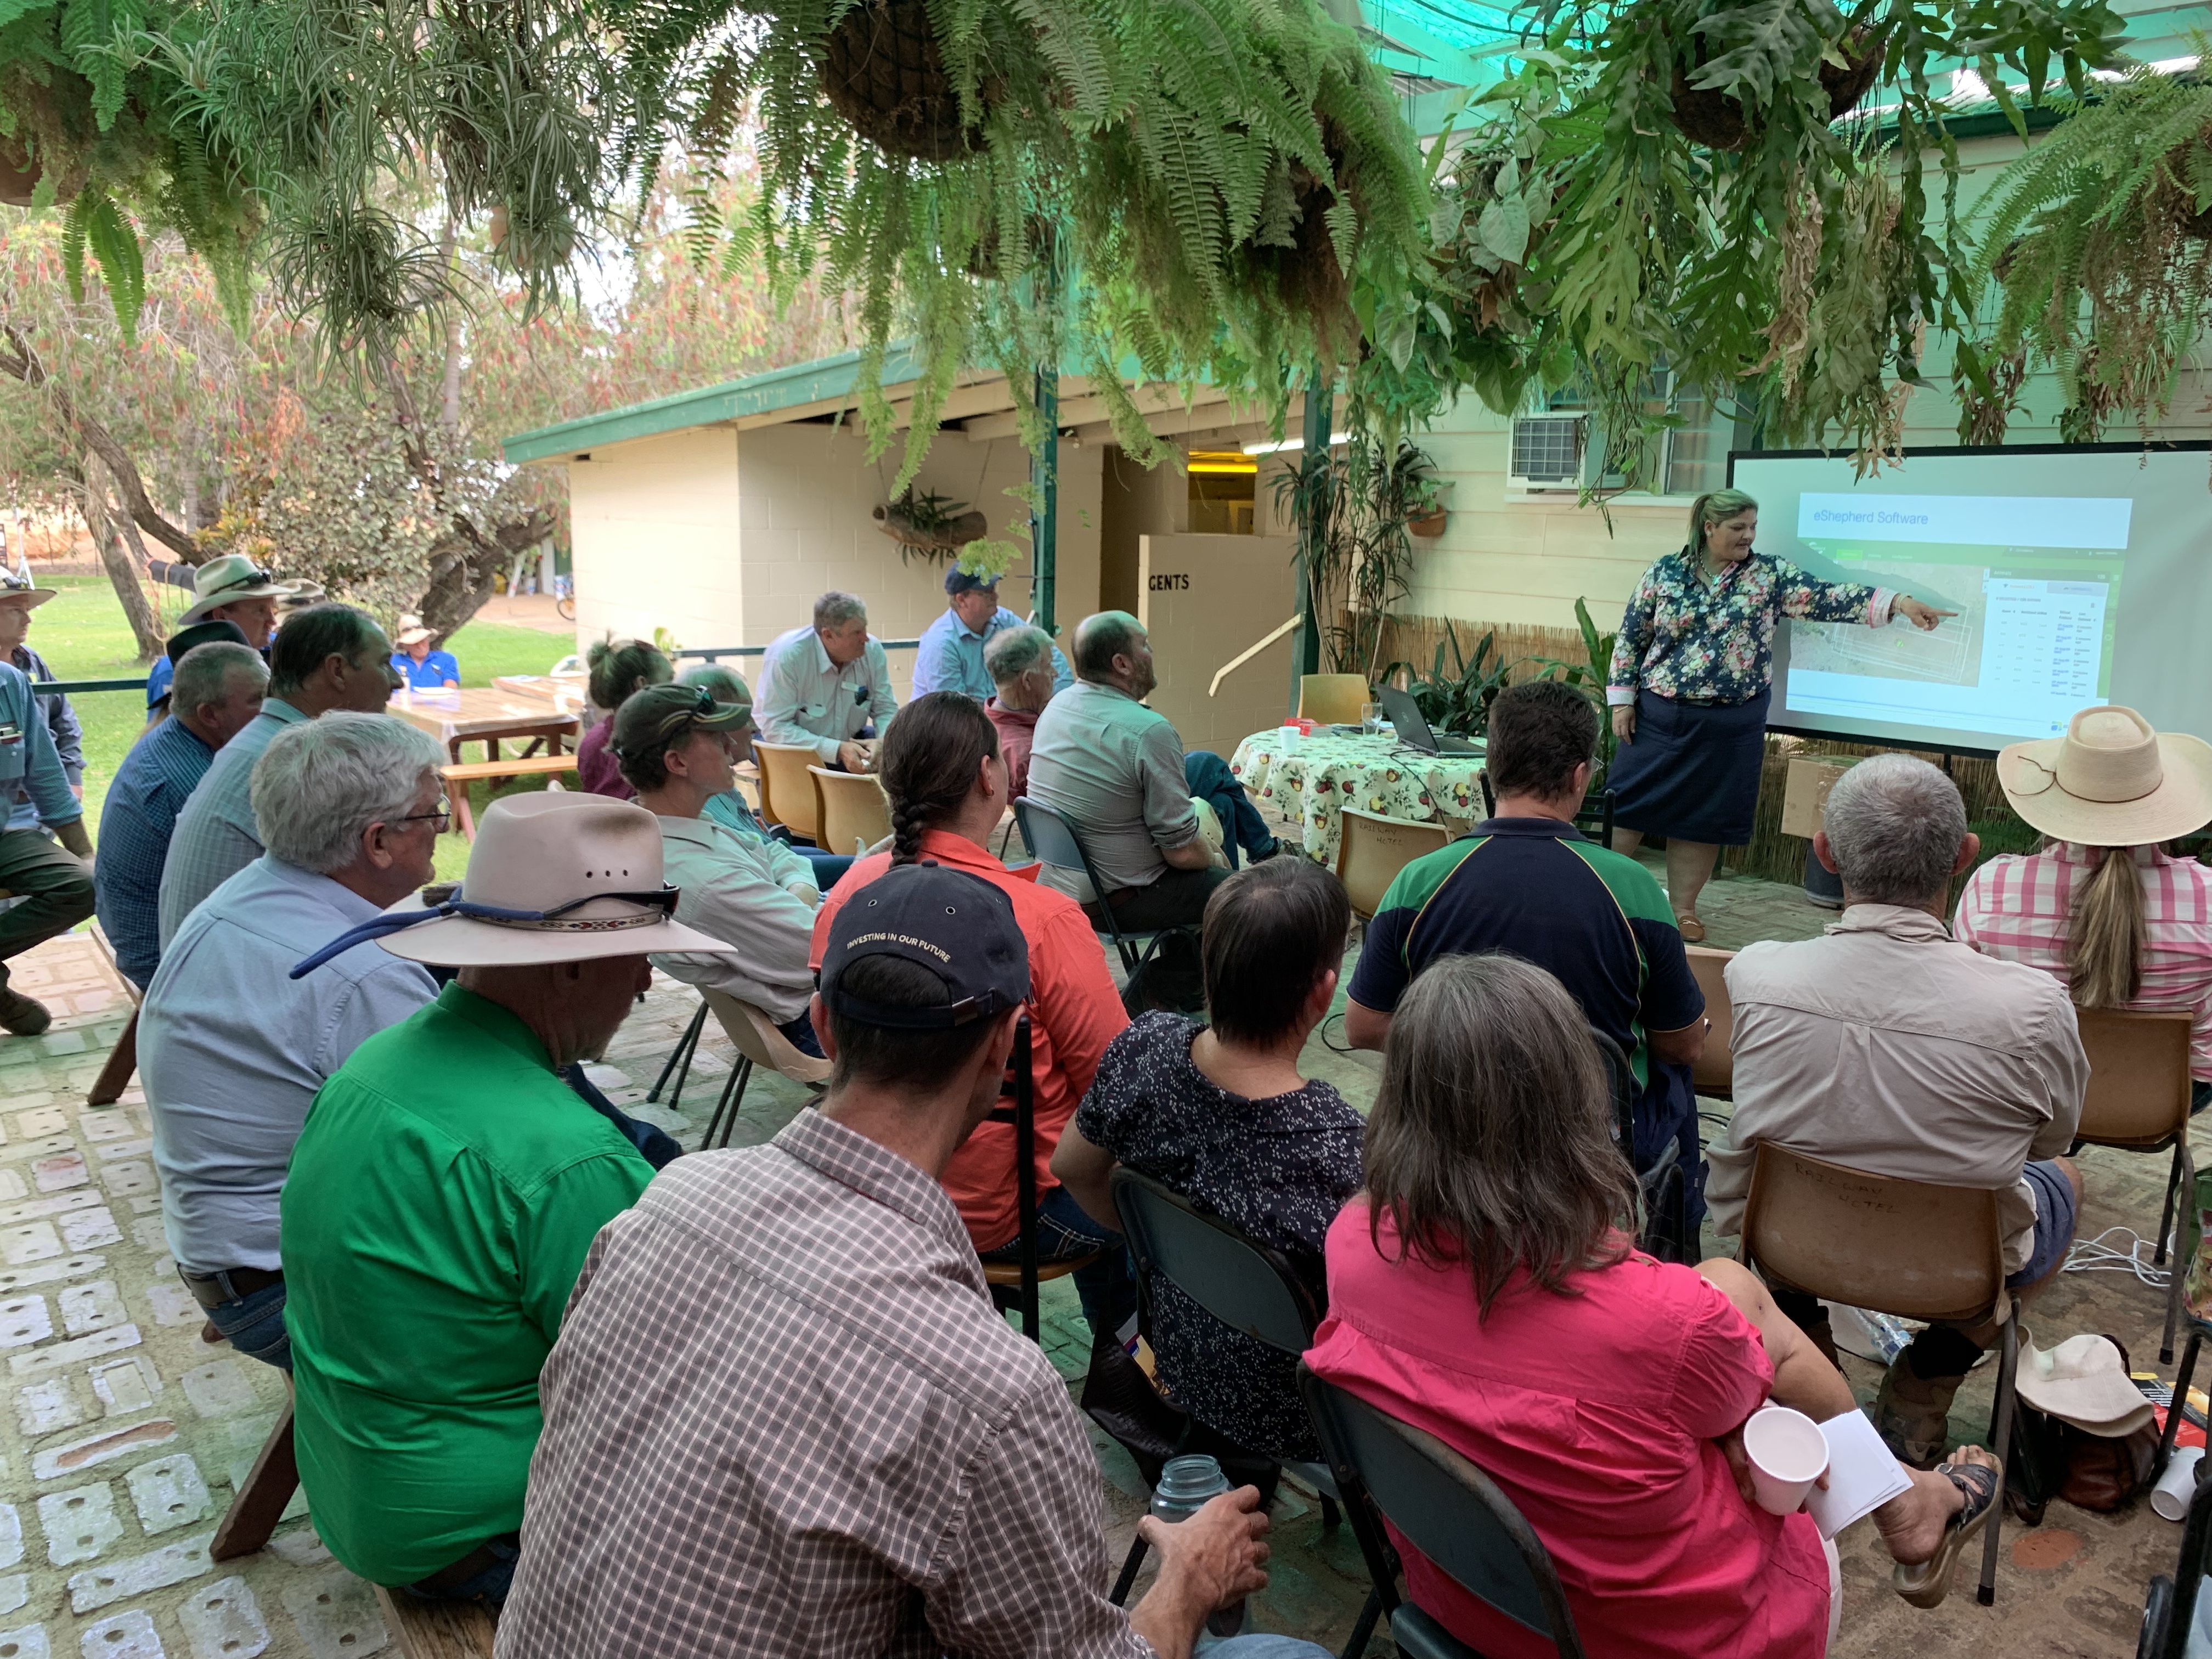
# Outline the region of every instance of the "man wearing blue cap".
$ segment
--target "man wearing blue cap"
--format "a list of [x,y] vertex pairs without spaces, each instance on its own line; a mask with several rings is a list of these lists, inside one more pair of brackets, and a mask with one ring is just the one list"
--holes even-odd
[[[997,634],[1024,624],[1022,617],[999,605],[996,577],[986,578],[955,567],[947,569],[943,583],[949,598],[948,609],[921,634],[913,676],[913,696],[917,697],[936,690],[960,690],[983,702],[990,700],[996,688],[982,661],[986,647]],[[1065,690],[1073,682],[1068,663],[1056,647],[1051,649],[1055,690]]]
[[[1064,1659],[1184,1659],[1208,1614],[1264,1588],[1267,1519],[1251,1487],[1221,1495],[1182,1524],[1139,1523],[1163,1560],[1153,1589],[1127,1612],[1109,1601],[1102,1484],[1086,1431],[1051,1362],[994,1311],[980,1263],[939,1173],[996,1103],[1030,984],[1028,950],[1007,895],[975,875],[929,862],[894,867],[852,896],[830,924],[811,1015],[834,1068],[827,1094],[765,1146],[682,1159],[598,1234],[538,1384],[544,1417],[531,1470],[520,1561],[500,1626],[501,1652],[657,1659],[908,1652],[1034,1654]],[[1288,1638],[1239,1637],[1207,1650],[1219,1659],[1325,1659],[1322,1650]]]

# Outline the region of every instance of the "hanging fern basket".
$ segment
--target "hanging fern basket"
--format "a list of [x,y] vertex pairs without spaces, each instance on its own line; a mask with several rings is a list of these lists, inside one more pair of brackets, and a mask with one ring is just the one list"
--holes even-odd
[[[1670,88],[1674,125],[1695,143],[1712,149],[1732,151],[1742,149],[1755,133],[1739,100],[1721,91],[1693,88],[1683,66],[1676,64]],[[1819,82],[1828,96],[1830,121],[1848,114],[1869,92],[1880,71],[1887,46],[1884,38],[1861,29],[1841,42],[1844,66],[1823,60],[1817,70]],[[1699,68],[1705,61],[1700,49]]]
[[0,138],[0,204],[18,207],[30,207],[43,173],[39,162],[31,160],[18,140]]
[[939,524],[920,525],[900,503],[877,506],[872,512],[880,532],[906,548],[933,556],[954,553],[988,534],[988,520],[983,511],[966,511]]
[[842,117],[886,154],[933,162],[951,161],[981,146],[981,132],[962,126],[959,92],[944,67],[942,54],[923,0],[861,0],[830,30],[819,76],[825,97]]

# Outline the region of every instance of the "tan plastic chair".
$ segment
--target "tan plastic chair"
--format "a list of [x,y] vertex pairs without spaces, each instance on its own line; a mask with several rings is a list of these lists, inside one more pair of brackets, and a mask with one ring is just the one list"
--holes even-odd
[[1346,806],[1340,813],[1340,837],[1335,872],[1346,889],[1353,912],[1363,920],[1370,919],[1378,909],[1393,878],[1408,862],[1445,846],[1451,837],[1449,827],[1439,822],[1418,822],[1390,817]]
[[1362,674],[1307,674],[1301,678],[1297,714],[1321,723],[1357,725],[1361,722],[1363,705],[1374,700],[1368,682]]
[[[2077,1010],[2077,1024],[2091,1070],[2075,1142],[2154,1154],[2172,1150],[2173,1157],[2154,1255],[2154,1265],[2166,1264],[2168,1231],[2175,1218],[2177,1194],[2193,1194],[2195,1170],[2187,1139],[2192,1091],[2191,1018],[2182,1012],[2142,1013],[2108,1010]],[[2171,1273],[2160,1362],[2171,1364],[2182,1295],[2184,1271]]]
[[873,775],[846,773],[814,765],[808,768],[816,799],[818,847],[832,854],[862,853],[891,834],[887,794]]
[[765,1011],[722,991],[702,989],[706,1004],[741,1056],[732,1071],[700,1143],[702,1152],[714,1146],[718,1125],[721,1133],[720,1146],[727,1147],[747,1084],[756,1066],[761,1066],[811,1089],[825,1084],[833,1068],[830,1061],[803,1054],[783,1035]]
[[755,740],[751,748],[759,772],[760,813],[766,824],[785,824],[793,835],[813,840],[817,822],[816,793],[809,773],[818,763],[819,757],[811,746],[776,744]]
[[1735,952],[1694,944],[1684,946],[1692,971],[1705,999],[1705,1017],[1712,1022],[1703,1053],[1692,1069],[1693,1086],[1698,1094],[1722,1099],[1732,1098],[1732,1008],[1724,979],[1724,969]]
[[[2004,1285],[2003,1243],[1996,1190],[1944,1186],[1868,1173],[1761,1140],[1757,1146],[1738,1258],[1769,1279],[1832,1302],[1919,1320],[1978,1323],[1994,1316],[2002,1321],[1990,1443],[2000,1459],[2007,1455],[2013,1418],[2018,1347],[2019,1299]],[[1988,1524],[1978,1596],[1982,1606],[1992,1604],[2003,1503],[2002,1472],[1996,1508]]]

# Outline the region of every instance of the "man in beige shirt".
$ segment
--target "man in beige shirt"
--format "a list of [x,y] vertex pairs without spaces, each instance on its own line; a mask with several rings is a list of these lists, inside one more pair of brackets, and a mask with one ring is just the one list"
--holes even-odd
[[[1953,939],[1942,917],[1949,879],[1971,866],[1979,848],[1955,787],[1934,766],[1892,753],[1859,762],[1830,794],[1814,852],[1844,881],[1845,912],[1822,939],[1756,944],[1740,951],[1725,972],[1733,1010],[1734,1119],[1711,1149],[1707,1201],[1718,1233],[1740,1232],[1756,1145],[1762,1139],[1874,1173],[1954,1186],[1998,1189],[2009,1285],[2028,1298],[2061,1269],[2072,1240],[2081,1182],[2066,1152],[2074,1137],[2089,1071],[2070,1001],[2052,976],[1983,956]],[[1900,1459],[1925,1467],[1943,1449],[1950,1398],[1997,1328],[1931,1326],[1891,1365],[1875,1406],[1875,1424]],[[1814,1298],[1778,1287],[1777,1301],[1830,1351],[1825,1313]]]

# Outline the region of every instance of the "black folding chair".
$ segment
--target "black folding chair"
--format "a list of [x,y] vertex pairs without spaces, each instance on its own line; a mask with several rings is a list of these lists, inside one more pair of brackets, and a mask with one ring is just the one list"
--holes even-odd
[[1019,1019],[1000,1099],[1012,1098],[1012,1106],[1002,1104],[988,1114],[988,1121],[1011,1124],[1014,1129],[1016,1183],[1019,1223],[1018,1263],[983,1263],[995,1307],[1019,1311],[1024,1336],[1034,1342],[1041,1340],[1039,1286],[1043,1280],[1068,1275],[1096,1259],[1097,1252],[1084,1257],[1041,1265],[1038,1259],[1037,1200],[1035,1166],[1035,1131],[1030,1019],[1025,1012]]
[[647,1096],[648,1102],[659,1102],[662,1087],[668,1085],[672,1071],[675,1075],[674,1085],[669,1094],[668,1103],[672,1110],[679,1100],[708,1012],[703,998],[693,1017],[668,1059]]
[[[2212,1559],[2212,1480],[2200,1480],[2189,1504],[2175,1574],[2156,1576],[2150,1583],[2136,1659],[2185,1659],[2202,1583]],[[2178,1422],[2180,1417],[2179,1403],[2185,1397],[2185,1385],[2177,1385],[2169,1420]]]
[[1016,820],[1031,856],[1044,864],[1083,870],[1098,899],[1094,908],[1105,918],[1107,931],[1119,953],[1126,974],[1133,979],[1168,937],[1179,934],[1196,939],[1195,930],[1184,925],[1155,930],[1140,953],[1135,942],[1144,935],[1123,933],[1108,895],[1109,890],[1072,823],[1062,814],[1025,796],[1014,801]]
[[[1686,1189],[1679,1144],[1671,1143],[1662,1150],[1648,1170],[1636,1170],[1638,1194],[1638,1245],[1660,1259],[1679,1262],[1691,1260],[1691,1241],[1685,1238],[1684,1200]],[[1638,1091],[1631,1064],[1618,1043],[1605,1033],[1591,1026],[1590,1036],[1608,1070],[1619,1146],[1634,1170],[1634,1110]]]
[[[1398,1420],[1314,1375],[1300,1363],[1299,1384],[1324,1447],[1398,1650],[1408,1659],[1481,1659],[1477,1651],[1452,1636],[1431,1613],[1398,1595],[1397,1559],[1377,1520],[1384,1517],[1436,1567],[1488,1607],[1553,1644],[1560,1659],[1583,1659],[1583,1650],[1549,1553],[1521,1513],[1480,1468],[1432,1437]],[[1357,1659],[1365,1637],[1362,1630],[1344,1659]]]
[[[1158,1274],[1224,1325],[1295,1358],[1310,1347],[1321,1316],[1310,1294],[1281,1253],[1253,1240],[1230,1223],[1200,1211],[1187,1200],[1156,1180],[1117,1164],[1110,1179],[1114,1202],[1135,1264],[1142,1328],[1152,1329],[1152,1275]],[[1337,1517],[1332,1480],[1321,1465],[1290,1463],[1322,1492],[1324,1525],[1334,1525]],[[1140,1537],[1133,1542],[1110,1600],[1120,1605],[1133,1583],[1147,1548]]]

